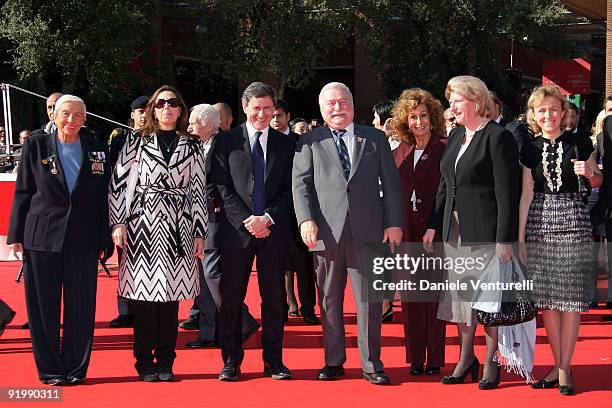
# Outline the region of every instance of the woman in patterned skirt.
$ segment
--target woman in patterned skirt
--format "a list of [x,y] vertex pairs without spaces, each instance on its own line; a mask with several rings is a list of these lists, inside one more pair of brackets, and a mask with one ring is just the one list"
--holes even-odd
[[[528,122],[537,137],[524,145],[521,152],[521,162],[523,166],[523,185],[520,206],[519,242],[527,242],[527,262],[529,273],[534,285],[533,295],[537,307],[541,309],[548,338],[556,364],[544,379],[532,385],[535,388],[551,388],[559,383],[561,395],[574,395],[574,388],[570,370],[570,365],[579,331],[580,313],[588,310],[590,299],[589,280],[589,265],[591,234],[589,217],[583,197],[586,193],[579,188],[579,176],[588,179],[593,187],[598,187],[603,179],[593,155],[593,148],[589,139],[577,137],[574,133],[564,131],[568,108],[568,103],[557,87],[541,87],[533,92],[528,103]],[[525,260],[524,250],[520,256]]]
[[189,113],[183,99],[176,89],[162,85],[147,102],[145,124],[140,132],[127,140],[119,156],[111,181],[109,197],[110,223],[113,227],[113,239],[116,245],[124,248],[119,274],[119,295],[130,300],[134,313],[134,353],[138,374],[143,381],[172,381],[174,377],[172,370],[178,327],[178,314],[179,300],[195,298],[199,292],[197,257],[202,257],[207,224],[206,219],[204,162],[202,144],[198,138],[186,133]]

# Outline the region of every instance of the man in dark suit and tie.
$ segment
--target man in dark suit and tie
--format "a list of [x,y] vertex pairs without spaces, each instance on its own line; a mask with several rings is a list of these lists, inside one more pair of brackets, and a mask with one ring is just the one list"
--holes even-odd
[[343,364],[346,360],[344,323],[342,308],[347,275],[349,275],[357,308],[358,342],[364,378],[374,384],[380,385],[390,383],[380,360],[381,302],[366,302],[362,294],[362,276],[360,272],[360,255],[364,243],[388,241],[393,247],[401,241],[403,220],[400,178],[384,133],[378,130],[353,123],[354,113],[352,94],[346,85],[335,81],[324,86],[319,96],[321,113],[326,126],[314,129],[301,137],[296,150],[293,171],[293,196],[296,215],[303,241],[315,254],[315,265],[324,336],[325,365],[318,373],[318,380],[332,380],[344,374]]
[[261,82],[254,82],[247,87],[242,96],[242,105],[247,119],[244,124],[226,133],[216,141],[211,169],[211,176],[223,203],[225,215],[219,227],[220,248],[222,256],[220,261],[222,300],[220,315],[219,340],[225,365],[218,378],[223,381],[233,381],[238,378],[244,354],[241,329],[241,311],[253,262],[256,256],[259,289],[262,301],[262,336],[264,375],[276,379],[291,379],[291,373],[282,361],[283,317],[283,289],[285,260],[290,234],[291,173],[295,143],[293,139],[278,132],[269,126],[273,114],[276,95],[274,88]]
[[[200,293],[196,298],[190,314],[195,327],[199,332],[197,339],[186,343],[187,348],[213,347],[216,343],[217,331],[217,315],[222,303],[220,283],[221,277],[219,266],[221,255],[219,248],[219,242],[218,232],[220,223],[224,215],[221,200],[210,177],[207,177],[206,188],[208,227],[204,248],[204,258],[199,266],[200,271]],[[199,137],[203,144],[205,167],[205,173],[209,176],[212,160],[214,147],[217,137],[223,137],[220,133],[221,117],[215,107],[207,104],[200,104],[193,107],[190,114],[188,132]],[[242,309],[242,338],[244,342],[260,328],[259,324],[249,312],[247,306],[243,304]],[[189,320],[181,324],[182,328],[192,327]],[[190,323],[188,327],[186,323]]]

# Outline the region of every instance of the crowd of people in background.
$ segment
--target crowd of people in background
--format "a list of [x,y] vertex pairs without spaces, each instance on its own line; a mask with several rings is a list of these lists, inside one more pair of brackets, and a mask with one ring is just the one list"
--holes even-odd
[[[133,327],[135,368],[142,382],[172,381],[178,328],[198,331],[186,348],[220,347],[222,363],[219,381],[237,381],[244,356],[243,343],[262,328],[263,375],[281,381],[293,377],[283,360],[283,330],[288,318],[300,318],[308,325],[323,325],[324,364],[315,377],[321,381],[334,380],[343,375],[346,358],[343,301],[349,276],[357,311],[357,339],[364,379],[377,386],[391,383],[381,360],[381,323],[393,320],[393,299],[365,300],[360,255],[366,242],[385,242],[393,248],[403,242],[443,243],[457,247],[463,242],[494,244],[494,253],[502,264],[518,257],[527,265],[534,283],[534,305],[541,310],[555,365],[545,377],[531,385],[538,390],[558,387],[561,395],[575,394],[571,365],[582,313],[598,305],[589,247],[579,245],[612,235],[612,156],[605,153],[612,148],[612,96],[606,99],[590,136],[578,127],[581,112],[553,86],[537,87],[530,96],[526,112],[512,120],[503,102],[478,78],[463,75],[449,80],[445,93],[449,109],[425,89],[405,89],[397,99],[374,105],[372,127],[355,122],[353,94],[343,83],[333,82],[322,87],[318,100],[323,126],[296,116],[271,86],[257,81],[245,88],[240,103],[247,120],[233,128],[234,114],[225,102],[187,106],[178,89],[166,85],[131,102],[129,128],[117,128],[104,144],[85,127],[86,104],[76,96],[53,93],[47,100],[48,123],[40,130],[20,132],[16,187],[8,239],[14,251],[23,254],[28,315],[35,359],[41,381],[52,386],[84,383],[93,341],[97,262],[119,252],[118,313],[110,327]],[[469,376],[483,391],[500,387],[501,367],[497,358],[499,338],[497,326],[485,326],[486,355],[475,356],[476,310],[454,290],[440,290],[433,301],[400,303],[410,375],[440,375],[445,365],[446,322],[457,323],[460,348],[457,364],[439,380],[446,385],[462,383]],[[244,301],[254,260],[261,299],[261,327]],[[179,324],[179,300],[194,299],[188,318]],[[60,348],[59,325],[63,290],[64,326]],[[609,283],[606,307],[612,308],[612,287]],[[587,206],[584,182],[592,191]],[[0,143],[6,143],[4,128],[0,127]],[[314,313],[318,295],[320,318]]]

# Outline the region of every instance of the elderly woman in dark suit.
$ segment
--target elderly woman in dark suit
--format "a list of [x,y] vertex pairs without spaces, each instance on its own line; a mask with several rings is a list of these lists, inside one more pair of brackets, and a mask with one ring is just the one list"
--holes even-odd
[[[446,145],[441,139],[445,130],[442,104],[427,91],[417,88],[404,90],[394,105],[392,116],[392,126],[395,136],[401,142],[392,152],[401,177],[403,192],[404,215],[403,242],[421,242],[432,210],[440,177],[440,161]],[[438,302],[423,302],[409,301],[401,303],[405,335],[406,361],[411,364],[410,373],[414,375],[420,375],[424,372],[428,375],[438,374],[445,361],[445,322],[436,318]],[[390,138],[392,146],[399,143]],[[436,240],[441,240],[437,235]]]
[[[442,233],[442,241],[458,244],[495,244],[495,251],[501,262],[508,262],[513,254],[511,244],[517,241],[518,229],[518,202],[519,190],[518,175],[519,166],[518,147],[511,133],[491,120],[492,102],[489,90],[480,79],[470,76],[457,76],[448,81],[445,94],[459,126],[450,132],[448,144],[440,163],[441,178],[430,223],[430,227],[423,238],[424,242],[432,242],[436,233]],[[460,359],[451,375],[441,378],[444,384],[462,383],[467,375],[471,374],[473,380],[477,379],[480,364],[474,353],[474,338],[477,322],[470,301],[460,298],[457,291],[447,291],[442,294],[438,311],[438,318],[457,323],[460,343]],[[485,327],[487,349],[480,389],[498,388],[500,378],[500,366],[493,360],[497,350],[498,338],[496,327]]]
[[[106,195],[110,171],[106,161],[107,151],[105,144],[79,132],[86,118],[86,108],[84,102],[76,96],[64,95],[55,104],[54,119],[57,130],[49,134],[38,134],[27,138],[23,147],[17,180],[7,241],[15,252],[23,253],[26,299],[34,356],[41,382],[52,385],[79,384],[84,381],[89,362],[93,338],[96,293],[97,261],[112,249],[108,224],[108,210]],[[63,335],[60,347],[60,316],[62,292],[64,299]]]
[[207,225],[207,218],[203,145],[198,137],[187,133],[189,112],[178,90],[165,84],[153,94],[146,106],[145,124],[138,134],[127,139],[114,170],[109,191],[110,223],[113,227],[113,242],[124,249],[119,272],[119,295],[130,300],[134,313],[134,346],[135,366],[142,381],[170,381],[174,380],[173,367],[178,327],[179,300],[192,299],[199,294],[198,257],[202,258]]

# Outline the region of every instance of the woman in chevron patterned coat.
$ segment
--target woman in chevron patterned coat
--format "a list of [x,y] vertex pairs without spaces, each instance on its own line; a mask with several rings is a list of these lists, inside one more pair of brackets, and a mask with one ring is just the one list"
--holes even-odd
[[134,312],[134,353],[138,374],[143,381],[171,381],[175,377],[172,371],[178,327],[178,300],[195,298],[199,291],[197,258],[202,257],[207,226],[204,163],[202,145],[198,138],[186,133],[189,113],[183,99],[177,90],[169,86],[161,86],[147,103],[145,124],[140,133],[126,141],[113,173],[109,194],[110,218],[115,244],[124,248],[119,274],[119,295],[130,299]]

